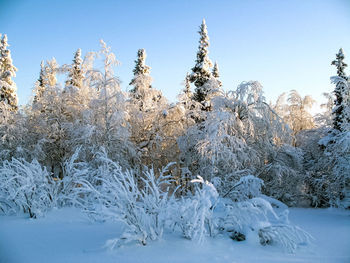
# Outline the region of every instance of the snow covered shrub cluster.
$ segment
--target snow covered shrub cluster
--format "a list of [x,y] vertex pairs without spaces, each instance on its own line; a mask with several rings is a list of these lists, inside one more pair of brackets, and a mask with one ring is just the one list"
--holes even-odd
[[80,185],[75,188],[75,202],[87,212],[90,216],[96,220],[111,220],[123,222],[126,228],[122,237],[108,242],[108,246],[113,247],[136,240],[145,246],[149,240],[155,240],[161,238],[168,215],[169,216],[167,212],[175,195],[169,193],[169,187],[172,181],[171,177],[168,173],[168,169],[171,164],[163,169],[156,175],[154,169],[147,169],[142,174],[136,173],[132,170],[125,170],[117,163],[108,158],[105,153],[98,153],[98,167],[89,169],[88,173],[77,175],[75,183]]
[[350,132],[343,132],[336,134],[331,134],[321,139],[319,143],[325,148],[323,154],[315,165],[310,184],[314,191],[312,191],[314,204],[317,206],[321,206],[325,204],[329,204],[335,206],[347,208],[350,207]]
[[288,220],[288,210],[286,205],[274,199],[261,194],[262,180],[252,175],[248,175],[241,178],[237,184],[235,192],[240,199],[235,201],[231,199],[221,199],[221,213],[219,213],[219,228],[223,231],[231,233],[230,237],[235,240],[242,241],[247,237],[258,236],[259,240],[262,245],[275,245],[283,247],[286,251],[291,252],[295,251],[298,247],[307,245],[311,243],[312,238],[308,233],[301,229],[290,224]]
[[14,158],[10,161],[4,161],[0,167],[0,210],[5,213],[12,213],[22,211],[29,214],[31,218],[39,217],[45,214],[47,210],[55,206],[57,196],[56,191],[56,183],[51,176],[51,174],[35,160],[30,163],[22,159],[17,159]]
[[173,222],[174,227],[180,228],[182,235],[186,238],[201,243],[206,236],[214,236],[216,232],[216,222],[213,213],[219,196],[216,189],[210,182],[206,181],[199,175],[198,179],[194,179],[190,182],[196,184],[194,194],[186,197],[182,197],[174,203],[172,212],[174,213]]
[[[156,176],[153,169],[145,171],[142,175],[136,174],[131,170],[125,170],[102,154],[99,157],[100,163],[96,171],[92,171],[95,182],[88,181],[93,177],[86,174],[78,178],[77,182],[80,186],[76,190],[76,199],[80,206],[96,220],[116,220],[124,223],[126,229],[121,237],[107,241],[106,246],[112,249],[129,242],[136,241],[144,245],[150,241],[160,239],[166,229],[180,232],[183,237],[199,243],[203,242],[207,237],[214,237],[219,234],[232,233],[239,234],[245,237],[251,235],[259,236],[261,244],[278,245],[291,252],[301,245],[310,244],[310,236],[302,230],[289,224],[288,219],[288,211],[285,205],[278,201],[267,197],[261,194],[262,180],[251,175],[244,177],[237,183],[234,191],[239,201],[220,197],[214,185],[200,177],[191,181],[194,185],[194,193],[175,198],[175,189],[172,195],[168,192],[172,177],[168,174],[168,166],[162,170]],[[282,212],[278,216],[271,204],[279,207]],[[282,234],[277,236],[276,232]]]

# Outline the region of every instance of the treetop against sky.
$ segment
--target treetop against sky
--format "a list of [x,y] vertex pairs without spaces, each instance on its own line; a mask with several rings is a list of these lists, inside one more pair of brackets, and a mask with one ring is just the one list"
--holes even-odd
[[129,84],[133,74],[132,70],[138,49],[145,48],[148,54],[147,63],[151,68],[151,75],[154,79],[153,87],[161,90],[170,101],[174,101],[182,88],[181,84],[195,63],[199,37],[198,32],[202,19],[206,19],[210,41],[209,56],[212,61],[217,61],[220,67],[220,79],[225,90],[233,89],[242,81],[257,80],[262,83],[268,101],[276,99],[280,93],[295,89],[303,95],[311,95],[320,102],[322,93],[333,90],[329,77],[337,74],[330,63],[341,46],[350,55],[350,2],[345,0],[305,1],[198,1],[98,1],[20,1],[2,0],[0,11],[0,31],[7,34],[14,64],[18,68],[17,77],[13,80],[17,83],[19,103],[24,104],[29,101],[34,83],[38,78],[40,70],[40,62],[55,57],[60,65],[71,63],[75,52],[78,48],[82,48],[82,55],[99,48],[99,39],[103,39],[112,48],[121,64],[116,70],[116,75],[121,78],[123,90],[131,90]]

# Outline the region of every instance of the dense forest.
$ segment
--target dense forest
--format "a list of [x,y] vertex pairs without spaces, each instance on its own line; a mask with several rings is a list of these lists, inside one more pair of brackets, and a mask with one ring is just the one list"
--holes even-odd
[[[42,216],[53,207],[78,206],[96,220],[120,220],[129,227],[124,236],[110,242],[111,247],[128,240],[137,240],[144,244],[161,236],[165,227],[177,229],[188,239],[202,240],[204,236],[212,236],[219,231],[229,231],[236,240],[244,238],[249,228],[255,231],[263,245],[278,241],[289,249],[294,249],[301,240],[308,239],[308,233],[289,224],[285,213],[275,212],[287,206],[350,208],[350,82],[345,70],[344,54],[341,48],[332,62],[338,73],[331,78],[335,92],[323,94],[328,102],[320,106],[324,110],[314,116],[309,112],[315,101],[309,96],[301,97],[296,90],[280,95],[275,104],[266,102],[261,84],[257,81],[248,81],[229,91],[222,89],[218,63],[213,64],[208,55],[209,39],[204,19],[199,31],[199,45],[193,68],[184,77],[183,90],[179,93],[177,102],[169,103],[160,90],[153,88],[150,68],[146,63],[146,50],[138,50],[129,93],[121,90],[120,81],[114,71],[118,61],[108,45],[101,40],[101,49],[96,52],[88,52],[83,59],[80,48],[75,52],[72,64],[59,65],[54,59],[41,63],[39,76],[33,89],[33,97],[27,105],[18,106],[14,79],[17,69],[13,64],[6,34],[1,37],[0,58],[0,213],[27,213],[34,218]],[[65,77],[65,83],[59,83],[58,76]]]

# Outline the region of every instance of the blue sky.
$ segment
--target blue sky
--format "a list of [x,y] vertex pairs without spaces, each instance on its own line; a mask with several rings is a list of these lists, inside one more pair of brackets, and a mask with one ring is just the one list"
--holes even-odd
[[210,40],[209,56],[214,61],[218,61],[224,89],[228,90],[233,89],[242,81],[257,80],[262,83],[268,101],[273,100],[283,92],[295,89],[302,95],[311,95],[320,102],[322,92],[330,92],[333,88],[328,78],[337,72],[330,64],[341,46],[348,55],[346,61],[350,65],[350,0],[295,0],[263,1],[265,0],[229,1],[188,0],[158,1],[95,1],[81,0],[40,1],[0,0],[0,32],[8,35],[13,61],[18,70],[16,80],[20,105],[29,102],[33,86],[38,77],[41,60],[47,60],[55,57],[60,65],[70,63],[77,48],[81,48],[84,53],[99,49],[99,39],[103,39],[112,49],[121,63],[116,70],[116,75],[120,77],[123,89],[128,89],[138,48],[145,48],[148,55],[146,63],[152,68],[151,74],[154,79],[154,87],[161,90],[170,101],[174,101],[182,88],[181,84],[187,72],[194,66],[199,37],[197,32],[202,19],[206,18]]

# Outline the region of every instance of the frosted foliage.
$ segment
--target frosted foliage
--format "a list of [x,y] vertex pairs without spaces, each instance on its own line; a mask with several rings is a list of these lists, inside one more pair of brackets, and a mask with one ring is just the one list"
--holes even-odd
[[101,50],[95,56],[102,56],[103,70],[98,70],[92,69],[87,71],[86,76],[87,79],[85,84],[90,88],[90,98],[88,102],[88,108],[85,113],[86,123],[92,126],[91,145],[94,150],[99,150],[100,147],[104,147],[110,156],[123,162],[124,165],[127,165],[126,157],[124,156],[133,156],[133,151],[129,139],[130,134],[128,120],[129,116],[126,110],[126,101],[124,93],[120,90],[120,81],[114,74],[114,66],[118,64],[114,54],[110,52],[110,48],[101,39]]
[[261,245],[276,245],[281,246],[288,252],[294,252],[300,246],[304,246],[311,243],[313,239],[312,236],[305,231],[300,228],[296,226],[286,225],[276,225],[272,226],[268,226],[263,228],[259,230],[259,236]]
[[316,102],[309,96],[301,97],[297,91],[294,90],[290,91],[286,103],[286,94],[280,95],[276,103],[273,107],[276,112],[280,115],[293,131],[293,135],[295,135],[302,130],[311,129],[315,127],[314,121],[312,116],[309,112],[312,106]]
[[[283,247],[287,252],[294,252],[298,247],[310,244],[312,237],[305,231],[289,223],[288,216],[289,211],[284,204],[274,199],[261,194],[261,189],[263,181],[252,175],[248,175],[241,178],[239,182],[235,185],[233,189],[236,193],[237,198],[235,202],[226,199],[222,200],[222,212],[219,214],[218,227],[223,230],[229,233],[243,234],[248,237],[252,234],[258,236],[262,245],[275,245]],[[279,213],[271,206],[278,207]]]
[[334,104],[335,98],[333,94],[331,93],[322,93],[323,96],[326,100],[326,102],[320,105],[320,107],[323,111],[323,112],[316,114],[314,118],[315,118],[315,123],[317,127],[328,127],[328,128],[332,127],[333,121],[332,113],[332,109]]
[[58,181],[58,187],[57,192],[58,190],[57,202],[59,206],[74,205],[79,198],[78,193],[79,195],[79,190],[77,190],[78,185],[77,182],[82,178],[86,178],[95,185],[97,182],[90,174],[91,169],[87,163],[78,161],[81,150],[81,147],[79,147],[70,158],[64,161],[63,166],[63,173],[64,175],[62,180]]
[[153,88],[151,84],[153,80],[149,74],[150,72],[150,67],[145,64],[146,57],[146,53],[145,49],[139,49],[138,52],[138,57],[135,63],[134,76],[129,85],[135,86],[130,92],[130,94],[132,99],[132,103],[139,107],[139,110],[144,111],[150,110],[156,107],[158,107],[166,101],[161,92]]
[[36,83],[35,84],[34,93],[35,95],[33,100],[33,104],[35,104],[39,101],[43,94],[47,85],[48,85],[48,79],[46,73],[46,68],[44,64],[44,61],[42,61],[40,67],[40,72],[39,77]]
[[12,106],[2,101],[0,103],[0,111],[1,115],[0,120],[0,161],[9,160],[13,157],[26,157],[27,151],[25,146],[28,138],[26,123],[26,118],[21,112],[17,111],[12,111]]
[[318,206],[326,204],[342,207],[350,207],[350,136],[350,132],[345,132],[335,135],[330,135],[321,139],[319,143],[325,147],[324,153],[318,161],[314,169],[312,185],[313,189],[312,195],[314,205]]
[[239,182],[235,185],[235,191],[237,191],[238,195],[237,199],[238,198],[243,199],[247,199],[259,196],[261,193],[261,188],[263,184],[262,180],[252,175],[247,175],[249,176],[244,176],[240,178]]
[[197,176],[197,179],[194,179],[190,182],[196,184],[195,190],[195,194],[192,196],[187,198],[183,198],[179,201],[175,207],[174,215],[177,215],[175,220],[175,224],[180,228],[182,233],[185,238],[201,243],[206,236],[214,236],[216,232],[216,225],[214,221],[213,213],[216,203],[218,199],[218,194],[214,186],[209,182],[204,180],[201,176]]
[[212,75],[211,71],[212,63],[208,55],[209,39],[206,24],[204,18],[200,28],[199,35],[200,33],[199,47],[197,53],[196,65],[192,68],[192,72],[190,75],[190,81],[195,84],[196,88],[196,92],[194,95],[194,99],[199,102],[205,101],[206,94],[202,92],[201,88],[208,80]]
[[8,48],[7,36],[8,35],[4,34],[1,39],[1,33],[0,36],[1,40],[0,45],[0,101],[4,101],[12,107],[9,108],[13,111],[17,110],[17,101],[16,86],[12,78],[16,76],[17,68],[13,64],[10,51]]
[[[136,65],[134,70],[133,71],[135,76],[138,75],[142,75],[151,73],[150,72],[150,67],[146,65],[145,61],[147,56],[146,53],[145,49],[139,49],[138,52],[138,57],[136,61],[135,62]],[[131,84],[133,84],[133,81],[131,81]]]
[[285,144],[280,147],[271,157],[270,162],[266,164],[261,172],[260,176],[265,182],[265,190],[266,194],[277,199],[282,201],[291,206],[296,206],[300,200],[306,197],[305,189],[304,186],[306,178],[303,168],[304,157],[304,153],[301,149]]
[[191,91],[190,75],[187,72],[184,82],[183,81],[184,88],[180,94],[179,93],[178,99],[180,103],[183,103],[186,108],[190,109],[191,107],[192,95],[193,95]]
[[72,64],[68,70],[69,74],[68,79],[66,82],[66,86],[70,87],[69,86],[77,88],[81,88],[84,77],[84,73],[82,67],[83,59],[82,61],[81,54],[81,49],[78,49],[75,54],[74,57],[73,63]]
[[188,155],[184,155],[184,165],[190,168],[191,172],[201,174],[205,179],[210,180],[215,177],[221,178],[221,187],[217,188],[224,193],[237,182],[242,175],[246,175],[255,171],[276,149],[276,144],[273,142],[281,142],[288,141],[288,131],[279,117],[264,101],[261,89],[261,85],[255,82],[251,82],[241,84],[236,91],[230,92],[228,94],[218,93],[212,98],[211,102],[212,110],[205,115],[205,120],[198,124],[189,128],[184,136],[179,138],[178,143],[182,153],[192,153]]
[[168,205],[172,198],[166,190],[170,183],[170,177],[167,173],[168,166],[160,171],[157,178],[153,170],[146,171],[141,175],[136,175],[130,170],[124,170],[116,163],[107,158],[105,154],[100,154],[99,157],[100,164],[95,172],[93,171],[95,177],[99,184],[94,185],[82,176],[77,182],[82,186],[76,189],[78,195],[87,197],[84,199],[80,199],[80,203],[90,214],[96,218],[117,220],[125,223],[126,230],[120,238],[108,241],[108,245],[111,249],[117,246],[133,241],[137,241],[144,245],[149,241],[159,239],[162,235],[167,217],[167,211]]
[[347,64],[343,61],[345,57],[344,53],[342,48],[340,48],[338,53],[336,54],[336,58],[331,64],[336,66],[337,70],[337,75],[342,78],[347,79],[346,75],[344,71],[347,66]]
[[46,211],[55,205],[56,198],[55,191],[55,183],[52,179],[50,174],[35,159],[30,163],[22,159],[16,159],[14,158],[10,161],[4,161],[0,167],[0,179],[1,183],[0,196],[0,210],[6,213],[16,212],[22,210],[34,218],[44,215]]
[[332,111],[333,117],[333,124],[334,128],[338,130],[343,132],[350,131],[350,86],[349,81],[343,78],[339,77],[332,77],[331,79],[332,83],[336,84],[336,87],[334,91],[335,97],[336,97],[334,103],[335,104]]

